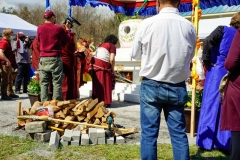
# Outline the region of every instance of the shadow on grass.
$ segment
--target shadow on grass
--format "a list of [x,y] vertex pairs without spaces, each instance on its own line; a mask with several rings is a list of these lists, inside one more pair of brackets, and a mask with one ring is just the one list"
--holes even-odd
[[190,157],[191,160],[228,160],[229,158],[229,151],[225,150],[218,149],[208,150],[200,148],[198,148],[196,153],[195,154],[191,154]]

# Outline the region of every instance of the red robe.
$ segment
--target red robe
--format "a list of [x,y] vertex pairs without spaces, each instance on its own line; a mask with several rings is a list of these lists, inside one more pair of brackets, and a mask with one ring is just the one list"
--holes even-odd
[[112,103],[112,95],[113,83],[112,78],[113,80],[113,74],[111,68],[112,68],[110,63],[104,61],[93,57],[91,61],[91,67],[90,71],[89,71],[92,78],[92,97],[93,99],[98,98],[98,100],[99,102],[104,101],[104,105],[108,105]]
[[[68,42],[65,46],[62,51],[63,70],[64,76],[63,75],[62,92],[62,96],[64,100],[76,99],[79,98],[79,90],[78,92],[79,87],[77,85],[77,77],[76,73],[77,67],[75,53],[75,48],[74,37],[75,33],[71,32],[70,34],[71,34],[70,38],[71,38],[70,42]],[[67,30],[66,32],[68,32]]]
[[35,68],[33,69],[38,70],[39,61],[40,57],[39,43],[37,39],[38,38],[35,38],[32,43],[30,47],[31,50],[32,48],[32,68]]

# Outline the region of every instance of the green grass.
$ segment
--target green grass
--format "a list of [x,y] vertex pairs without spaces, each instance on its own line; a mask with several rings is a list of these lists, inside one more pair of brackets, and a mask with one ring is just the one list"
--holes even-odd
[[[140,145],[131,145],[127,144],[121,145],[95,145],[77,146],[79,147],[71,146],[61,147],[55,152],[54,152],[47,148],[48,144],[44,143],[38,143],[17,137],[6,136],[0,135],[0,159],[3,160],[49,160],[53,159],[64,160],[121,160],[140,160]],[[196,160],[226,160],[229,158],[224,153],[218,150],[208,151],[202,150],[195,146],[190,146],[190,153],[191,159]],[[158,159],[163,160],[172,160],[172,149],[171,145],[167,144],[158,144]]]

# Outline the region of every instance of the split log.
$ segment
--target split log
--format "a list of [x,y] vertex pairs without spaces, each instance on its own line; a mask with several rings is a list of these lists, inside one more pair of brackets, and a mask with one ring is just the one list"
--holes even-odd
[[49,104],[50,106],[50,101],[45,101],[43,104],[44,107],[48,106]]
[[70,107],[66,107],[68,108],[65,108],[61,111],[63,111],[63,114],[68,115],[69,115],[69,113]]
[[105,104],[104,103],[103,101],[99,103],[92,111],[87,113],[87,118],[90,119],[98,112],[99,107],[101,107]]
[[77,116],[78,121],[80,122],[84,120],[85,118],[85,116]]
[[72,103],[68,105],[70,108],[74,108],[76,105]]
[[33,105],[29,113],[30,115],[34,115],[36,112],[37,108],[41,106],[39,101],[36,101]]
[[51,102],[50,100],[50,105],[55,106],[57,106],[58,100],[52,100]]
[[86,106],[83,104],[87,102],[87,100],[84,100],[78,104],[72,109],[73,111],[80,110],[84,110],[84,106]]
[[30,113],[31,108],[24,109],[24,107],[22,113],[23,111],[23,115],[29,115]]
[[62,109],[58,106],[54,106],[53,109],[53,111],[54,113],[60,111]]
[[89,111],[93,109],[98,102],[98,101],[97,97],[96,99],[91,101],[92,102],[88,104],[86,108],[86,111]]
[[102,119],[102,123],[106,123],[107,122],[107,118],[103,116],[101,119]]
[[101,123],[99,118],[96,118],[94,122],[95,125],[100,125]]
[[66,118],[66,117],[62,111],[61,109],[59,112],[55,113],[54,117],[55,115],[55,118],[64,118],[62,119]]
[[21,127],[25,126],[26,123],[25,120],[18,119],[18,126],[22,126]]
[[[68,116],[63,120],[72,121],[76,118],[73,116]],[[62,128],[66,128],[69,124],[70,123],[65,123],[64,121]]]
[[97,114],[95,116],[96,118],[100,118],[104,116],[104,115],[108,113],[108,111],[104,106],[100,106],[102,107],[99,107]]
[[69,102],[74,104],[78,101],[76,99],[72,99],[68,101],[71,101]]
[[82,114],[83,112],[83,110],[76,110],[75,112],[74,110],[74,115],[77,116]]

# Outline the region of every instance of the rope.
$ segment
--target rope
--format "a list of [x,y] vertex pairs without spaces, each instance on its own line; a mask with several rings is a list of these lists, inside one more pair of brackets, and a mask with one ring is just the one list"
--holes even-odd
[[[119,15],[117,13],[117,18],[121,23],[122,21]],[[111,5],[114,7],[116,7],[113,2],[114,1],[110,0]]]
[[142,7],[139,7],[137,11],[136,11],[134,16],[132,16],[132,18],[136,18],[138,15],[140,11],[145,5],[148,1],[149,0],[144,0],[144,3],[140,6]]

